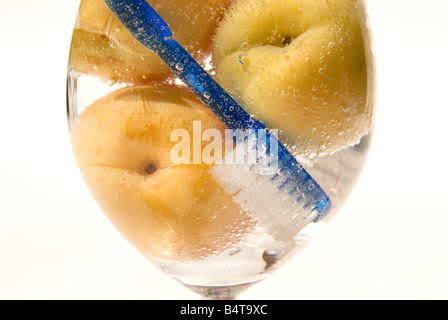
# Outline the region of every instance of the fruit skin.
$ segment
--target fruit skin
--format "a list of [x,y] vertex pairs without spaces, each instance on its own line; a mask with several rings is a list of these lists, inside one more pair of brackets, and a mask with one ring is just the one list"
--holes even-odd
[[[146,83],[150,80],[160,80],[172,75],[171,71],[160,59],[157,55],[138,42],[114,15],[107,5],[104,0],[83,0],[80,5],[77,23],[73,35],[70,62],[71,66],[75,71],[95,75],[107,80],[119,82]],[[194,57],[200,61],[210,52],[211,39],[217,24],[222,16],[224,10],[232,0],[147,0],[167,22],[176,38]]]
[[371,130],[373,113],[372,92],[372,73],[370,43],[365,27],[365,16],[360,0],[259,0],[255,1],[239,0],[226,14],[218,28],[214,43],[213,62],[216,66],[218,80],[249,113],[253,114],[272,129],[280,129],[282,141],[294,146],[297,154],[310,156],[329,154],[355,144]]
[[71,132],[71,141],[76,158],[83,176],[94,197],[115,226],[139,251],[149,258],[156,259],[195,260],[221,252],[242,239],[253,226],[253,222],[233,201],[215,181],[210,172],[211,165],[171,165],[170,150],[177,142],[170,142],[171,131],[177,129],[185,129],[192,133],[193,121],[201,121],[202,130],[217,129],[224,133],[225,128],[219,120],[188,91],[174,87],[162,86],[157,88],[151,87],[130,87],[118,90],[92,104],[75,123]]

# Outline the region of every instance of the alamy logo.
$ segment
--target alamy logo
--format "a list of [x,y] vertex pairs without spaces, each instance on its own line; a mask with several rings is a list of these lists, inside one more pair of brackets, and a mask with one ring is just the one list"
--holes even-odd
[[[278,130],[270,130],[268,133],[265,129],[253,130],[252,129],[246,130],[240,129],[234,130],[226,129],[223,137],[222,132],[217,129],[209,129],[202,132],[201,121],[194,121],[192,135],[187,129],[177,129],[172,131],[170,140],[178,143],[172,148],[170,153],[171,161],[174,165],[183,164],[248,165],[257,167],[261,175],[272,175],[276,173],[278,168]],[[207,145],[203,146],[204,141]]]

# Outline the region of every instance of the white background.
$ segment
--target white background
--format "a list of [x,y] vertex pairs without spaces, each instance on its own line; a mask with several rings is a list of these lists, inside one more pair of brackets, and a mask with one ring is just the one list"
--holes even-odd
[[[273,276],[241,295],[240,299],[448,299],[448,229],[447,188],[448,66],[446,60],[448,56],[448,0],[371,0],[369,5],[376,46],[378,73],[378,107],[376,133],[370,157],[362,178],[347,204],[322,235]],[[102,214],[86,189],[74,163],[68,138],[65,109],[65,75],[71,34],[79,2],[75,0],[34,0],[12,1],[1,0],[0,19],[0,102],[0,299],[199,299],[196,295],[159,271],[123,240]]]

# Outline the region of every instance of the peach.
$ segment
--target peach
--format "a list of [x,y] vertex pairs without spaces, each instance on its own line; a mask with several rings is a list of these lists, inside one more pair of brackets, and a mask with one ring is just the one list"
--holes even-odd
[[[75,71],[91,74],[112,81],[139,83],[146,83],[150,80],[158,80],[163,79],[172,74],[170,70],[157,55],[138,42],[114,15],[107,5],[104,0],[83,0],[80,6],[78,20],[73,36],[70,62],[71,66]],[[232,0],[147,0],[153,7],[170,26],[175,37],[196,59],[201,60],[209,53],[212,36],[224,10]]]
[[303,155],[329,154],[356,144],[371,130],[373,113],[370,39],[365,27],[365,14],[362,7],[362,1],[352,0],[239,0],[226,14],[219,26],[215,40],[213,61],[216,66],[218,80],[244,107],[247,111],[262,121],[271,129],[279,129],[282,141],[295,147],[297,153]]
[[187,260],[200,259],[222,252],[242,239],[254,223],[222,188],[215,180],[210,171],[212,165],[200,164],[172,164],[170,152],[176,143],[170,140],[172,130],[184,129],[191,133],[194,121],[200,121],[203,130],[216,129],[224,134],[225,127],[191,92],[172,86],[154,87],[130,87],[118,90],[100,99],[87,108],[74,125],[71,132],[72,146],[81,171],[94,197],[115,226],[133,245],[147,257],[163,259]]

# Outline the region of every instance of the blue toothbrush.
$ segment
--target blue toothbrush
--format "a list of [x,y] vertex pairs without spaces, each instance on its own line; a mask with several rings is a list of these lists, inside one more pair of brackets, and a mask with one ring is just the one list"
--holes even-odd
[[267,230],[276,240],[289,241],[304,227],[310,222],[317,222],[327,214],[331,207],[330,199],[317,183],[278,139],[275,135],[268,130],[265,125],[248,114],[191,56],[174,38],[168,25],[145,0],[104,0],[116,16],[137,40],[157,54],[205,105],[230,129],[246,130],[251,133],[264,131],[266,135],[265,154],[274,154],[275,159],[269,163],[276,163],[276,173],[269,175],[261,175],[256,165],[215,165],[214,175],[226,187],[226,191],[232,194],[234,201],[241,205],[243,209],[251,213],[261,226]]

